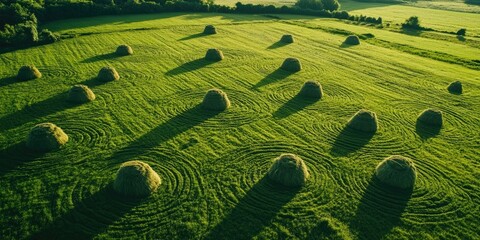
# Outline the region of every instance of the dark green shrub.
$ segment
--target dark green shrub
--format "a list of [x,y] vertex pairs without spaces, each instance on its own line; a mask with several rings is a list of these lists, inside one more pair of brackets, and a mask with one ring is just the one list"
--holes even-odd
[[340,2],[339,4],[338,0],[322,0],[323,5],[325,10],[334,11],[339,9],[340,7]]
[[47,29],[44,29],[40,32],[39,37],[39,42],[47,44],[49,43],[53,43],[59,40],[59,36],[56,34],[52,32]]
[[114,0],[92,0],[93,3],[104,5],[115,5],[115,4]]
[[412,16],[403,23],[402,26],[403,29],[412,29],[419,30],[423,29],[420,25],[420,21],[418,17],[416,16]]
[[297,0],[296,4],[294,5],[300,8],[307,9],[319,10],[323,10],[324,8],[324,6],[321,0]]
[[456,34],[459,36],[465,36],[466,34],[466,28],[462,28],[458,30]]

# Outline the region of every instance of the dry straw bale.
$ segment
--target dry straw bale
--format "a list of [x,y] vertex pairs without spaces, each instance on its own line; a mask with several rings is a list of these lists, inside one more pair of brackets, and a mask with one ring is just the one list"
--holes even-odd
[[27,147],[33,150],[42,152],[46,152],[58,149],[68,141],[68,137],[61,128],[52,123],[42,123],[33,127],[30,132],[27,139],[26,144]]
[[276,158],[273,164],[267,174],[270,179],[275,182],[283,185],[289,187],[299,187],[304,185],[309,177],[308,169],[304,161],[299,157],[293,154],[283,154]]
[[133,160],[135,161],[129,161],[122,164],[117,172],[113,185],[114,190],[119,193],[123,195],[134,197],[145,197],[150,195],[155,192],[162,182],[160,176],[146,163],[139,161]]

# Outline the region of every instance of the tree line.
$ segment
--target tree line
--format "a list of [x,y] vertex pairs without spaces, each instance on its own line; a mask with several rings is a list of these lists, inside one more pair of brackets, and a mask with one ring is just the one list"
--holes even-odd
[[59,36],[46,29],[42,29],[41,24],[50,21],[62,19],[108,15],[174,12],[208,12],[254,14],[288,14],[305,15],[330,18],[345,19],[367,22],[376,24],[381,23],[381,18],[374,18],[363,16],[354,16],[345,11],[339,11],[340,5],[337,0],[300,0],[292,7],[287,6],[277,7],[272,5],[246,4],[239,2],[233,7],[214,4],[212,0],[92,0],[88,1],[68,0],[0,0],[0,48],[27,46],[50,43],[58,40]]

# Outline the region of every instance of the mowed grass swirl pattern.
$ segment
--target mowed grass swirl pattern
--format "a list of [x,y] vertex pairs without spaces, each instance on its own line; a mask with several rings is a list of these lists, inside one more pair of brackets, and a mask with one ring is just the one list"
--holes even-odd
[[[477,231],[480,200],[479,139],[480,119],[478,101],[480,94],[479,71],[361,42],[360,46],[341,48],[344,36],[302,26],[318,25],[325,21],[331,27],[350,29],[343,22],[290,16],[277,20],[261,16],[197,14],[156,14],[84,19],[51,23],[48,27],[60,32],[80,35],[53,44],[0,54],[0,187],[0,237],[8,239],[26,239],[65,238],[74,235],[80,238],[237,239],[314,239],[339,236],[357,239],[393,238],[400,235],[409,238],[480,238]],[[120,164],[132,160],[147,162],[162,177],[162,184],[152,196],[144,199],[126,199],[114,194],[111,185]],[[385,189],[372,178],[375,167],[381,160],[396,153],[414,159],[419,175],[412,193],[401,193]],[[284,153],[293,153],[305,160],[311,176],[302,189],[285,189],[269,182],[266,175],[275,158]],[[71,139],[61,150],[40,155],[26,149],[24,141],[32,127],[41,122],[51,122],[61,127]],[[360,134],[345,127],[348,121],[361,108],[377,113],[379,130],[374,134]],[[232,102],[225,112],[206,112],[199,106],[205,93],[212,88],[222,89]],[[420,128],[415,124],[419,113],[428,108],[443,110],[444,127],[436,132]],[[68,90],[75,84],[86,84],[96,95],[95,101],[80,105],[66,103]],[[317,102],[295,97],[306,80],[316,80],[322,85],[324,94]],[[20,66],[33,63],[43,74],[42,78],[18,83],[13,79]],[[100,69],[107,65],[116,68],[121,78],[117,81],[104,83],[95,79]],[[279,70],[284,58],[295,57],[301,61],[303,69],[294,74]],[[208,62],[203,59],[208,48],[219,48],[226,57],[221,62]],[[460,79],[465,89],[462,95],[450,95],[446,89],[449,83]],[[135,52],[130,56],[118,57],[112,54],[120,44],[128,44]],[[295,43],[284,45],[276,44],[285,33],[295,36]],[[214,24],[219,34],[200,35],[206,24]]]

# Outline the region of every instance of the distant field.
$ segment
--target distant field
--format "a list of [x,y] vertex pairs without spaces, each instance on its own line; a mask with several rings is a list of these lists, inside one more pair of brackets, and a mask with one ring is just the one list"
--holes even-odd
[[[479,48],[459,40],[425,38],[327,19],[283,15],[280,20],[257,15],[199,14],[153,14],[76,19],[50,23],[46,27],[71,38],[52,44],[1,54],[0,59],[0,229],[1,239],[29,239],[33,237],[68,239],[72,235],[80,239],[124,239],[136,237],[150,239],[367,239],[479,239],[480,189],[480,89]],[[156,194],[142,201],[124,201],[112,194],[110,185],[120,164],[133,159],[145,161],[162,177],[163,183]],[[372,179],[373,170],[381,160],[393,154],[400,154],[412,158],[418,168],[418,178],[412,195],[408,198],[383,190]],[[303,157],[312,174],[306,186],[298,191],[279,189],[264,179],[273,159],[282,153],[293,153]],[[39,156],[25,150],[24,141],[30,129],[40,122],[54,122],[71,137],[64,149]],[[361,107],[376,112],[379,118],[379,130],[369,139],[345,129],[345,124]],[[225,112],[208,116],[197,108],[205,92],[212,87],[222,88],[228,95],[233,106]],[[416,128],[416,117],[425,108],[441,109],[444,114],[444,126],[437,135]],[[77,107],[64,102],[70,86],[79,83],[89,85],[97,96],[95,101]],[[308,102],[294,98],[305,81],[314,79],[322,84],[325,95],[319,102]],[[35,64],[44,75],[41,79],[17,83],[13,78],[19,67],[26,64]],[[122,77],[118,82],[101,83],[93,78],[104,65],[114,66]],[[286,57],[298,57],[305,68],[294,75],[277,69]],[[226,58],[213,64],[202,60],[207,48],[221,48]],[[345,34],[374,34],[357,46],[344,46]],[[135,51],[133,56],[117,57],[111,56],[117,45],[128,43]],[[463,81],[465,92],[461,96],[446,92],[447,84],[457,80]],[[218,27],[219,34],[207,36],[199,34],[207,23]],[[455,30],[460,25],[444,26],[425,15],[425,25]],[[296,42],[289,45],[278,44],[278,40],[285,33],[294,34]],[[402,7],[396,21],[411,15]],[[457,19],[454,14],[444,18],[454,23]],[[365,10],[372,15],[378,11],[373,8]],[[468,30],[479,31],[469,24]],[[387,11],[396,11],[392,5]]]
[[[419,1],[405,2],[404,5],[422,8],[436,9],[454,11],[461,12],[480,13],[480,6],[467,4],[464,3],[464,0],[417,0]],[[391,3],[383,3],[380,1],[376,2],[374,1],[370,2],[350,0],[339,0],[341,6],[341,10],[349,11],[375,7],[381,7],[385,6],[392,5]],[[243,3],[260,4],[280,6],[285,5],[294,5],[296,2],[296,0],[241,0],[239,1]],[[220,4],[231,6],[234,6],[239,0],[215,0],[215,3]]]
[[[464,4],[463,1],[422,1],[406,4],[391,4],[371,2],[359,2],[351,0],[341,0],[341,10],[345,10],[355,15],[365,15],[375,17],[382,17],[385,22],[390,22],[394,24],[401,24],[411,16],[419,16],[422,26],[442,31],[455,32],[461,28],[467,28],[468,35],[474,35],[480,38],[480,6],[470,5]],[[274,1],[264,0],[246,0],[241,3],[266,4],[272,4],[277,6],[288,5],[293,5],[297,1],[291,0]],[[216,3],[233,6],[238,0],[217,0]]]
[[361,9],[351,11],[349,13],[361,15],[359,14],[376,17],[381,16],[386,21],[391,21],[398,24],[402,23],[411,16],[417,16],[420,18],[422,26],[442,31],[455,32],[461,28],[467,28],[468,33],[478,36],[480,35],[480,14],[476,13],[470,13],[458,12],[434,9],[423,8],[399,5],[389,5],[387,6],[383,6]]

